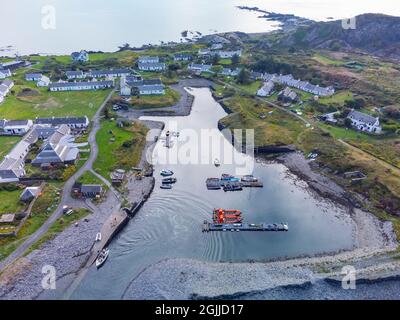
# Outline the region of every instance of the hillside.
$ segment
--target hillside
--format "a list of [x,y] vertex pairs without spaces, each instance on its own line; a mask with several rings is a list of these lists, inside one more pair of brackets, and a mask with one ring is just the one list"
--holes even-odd
[[356,17],[356,29],[343,29],[341,20],[326,22],[316,22],[309,26],[301,27],[281,39],[280,44],[286,46],[291,46],[307,48],[323,48],[336,50],[359,51],[385,58],[400,60],[400,17],[391,16],[379,14],[364,14]]

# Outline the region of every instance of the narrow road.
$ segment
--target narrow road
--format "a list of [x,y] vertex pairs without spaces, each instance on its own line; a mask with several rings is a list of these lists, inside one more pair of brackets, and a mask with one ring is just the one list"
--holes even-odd
[[64,205],[68,205],[75,202],[71,195],[72,188],[77,179],[87,171],[92,169],[93,164],[97,157],[98,153],[98,147],[96,141],[96,134],[100,127],[101,114],[107,103],[111,98],[115,90],[114,88],[101,105],[92,119],[93,126],[88,137],[88,142],[91,147],[91,152],[89,158],[85,163],[64,185],[60,203],[53,213],[36,232],[31,235],[11,254],[7,258],[0,262],[0,271],[4,270],[8,266],[25,253],[27,249],[40,239],[57,220],[64,214],[62,209]]

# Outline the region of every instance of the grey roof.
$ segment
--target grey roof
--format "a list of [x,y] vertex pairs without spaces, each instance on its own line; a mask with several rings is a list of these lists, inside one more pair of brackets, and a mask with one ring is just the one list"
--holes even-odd
[[350,112],[348,116],[350,118],[352,118],[358,121],[362,121],[361,122],[374,124],[377,120],[378,119],[370,115],[353,110],[353,111]]
[[95,70],[90,72],[90,75],[95,76],[105,76],[115,74],[127,74],[131,73],[131,70],[124,68],[126,69],[121,69],[103,70]]
[[128,81],[127,79],[127,84],[131,86],[149,86],[158,85],[162,85],[162,83],[161,79],[145,79],[143,80],[138,80]]
[[141,91],[159,91],[164,90],[164,86],[162,85],[143,85],[145,86],[141,85],[143,86],[138,86],[138,89]]
[[100,185],[82,185],[81,188],[81,192],[84,193],[101,193],[102,191],[102,186]]
[[88,120],[87,117],[53,117],[51,118],[36,118],[34,122],[36,124],[50,124],[54,126],[56,126],[64,124],[86,124]]
[[24,126],[28,125],[29,121],[30,120],[6,120],[5,126]]
[[180,59],[185,58],[190,58],[188,59],[192,58],[192,55],[191,54],[181,53],[177,53],[179,54],[175,54],[174,57],[175,58],[179,58],[177,59],[182,58]]
[[74,76],[83,75],[83,71],[79,71],[81,70],[77,71],[66,71],[66,75],[69,76]]
[[154,62],[142,63],[144,62],[139,62],[138,66],[140,67],[138,68],[149,68],[147,69],[156,68],[161,68],[159,69],[165,68],[165,64],[164,63]]
[[109,80],[111,81],[102,81],[82,82],[72,82],[54,83],[50,84],[50,88],[58,88],[69,87],[88,86],[111,86],[113,85],[113,81]]
[[2,81],[2,85],[6,85],[7,87],[11,87],[9,86],[13,85],[13,81],[9,79],[6,79]]
[[26,73],[25,76],[25,78],[39,78],[43,75],[40,73]]

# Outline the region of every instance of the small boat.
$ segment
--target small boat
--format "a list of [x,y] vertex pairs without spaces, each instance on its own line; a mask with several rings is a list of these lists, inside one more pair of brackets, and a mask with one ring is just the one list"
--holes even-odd
[[108,248],[104,248],[100,253],[97,258],[95,263],[97,268],[99,268],[104,264],[107,259],[109,255],[109,250]]
[[230,183],[226,183],[225,185],[224,183],[223,189],[225,192],[230,191],[239,191],[243,190],[241,185],[240,184]]
[[163,179],[162,180],[162,184],[172,184],[177,182],[177,179],[175,178],[165,178]]
[[243,182],[258,182],[258,179],[252,175],[246,175],[242,177],[241,180]]
[[229,174],[222,174],[221,179],[222,182],[239,182],[239,178],[237,178]]
[[214,165],[217,167],[219,167],[221,165],[219,159],[216,158],[214,161]]
[[160,171],[160,175],[165,177],[170,176],[171,176],[175,173],[173,171],[166,169],[164,169]]
[[162,189],[172,189],[172,184],[163,184],[159,187]]
[[101,241],[102,237],[102,235],[100,232],[96,234],[95,242],[96,241],[97,242]]

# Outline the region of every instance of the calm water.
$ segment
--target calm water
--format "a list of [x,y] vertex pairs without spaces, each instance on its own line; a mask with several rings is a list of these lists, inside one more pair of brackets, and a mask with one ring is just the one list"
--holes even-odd
[[[264,188],[239,192],[207,191],[205,184],[205,178],[219,176],[223,173],[235,173],[235,166],[231,164],[224,164],[218,169],[211,164],[155,165],[155,173],[166,167],[173,170],[178,181],[173,190],[159,190],[161,176],[156,175],[156,186],[153,194],[138,214],[112,243],[109,261],[99,270],[91,269],[75,293],[73,298],[119,298],[129,283],[138,273],[151,264],[166,258],[183,257],[212,261],[242,261],[250,259],[259,260],[281,257],[327,252],[352,247],[352,223],[349,217],[340,210],[308,193],[303,182],[299,182],[281,165],[256,163],[253,173],[264,181]],[[166,123],[166,129],[178,130],[182,133],[171,149],[166,149],[162,140],[157,143],[152,156],[160,162],[168,158],[171,162],[175,153],[186,154],[185,146],[201,145],[201,141],[188,141],[185,132],[187,128],[193,129],[197,132],[204,128],[215,129],[219,118],[225,116],[225,112],[213,99],[208,89],[192,89],[196,97],[191,115],[186,117],[155,118]],[[213,207],[241,209],[246,222],[288,222],[290,231],[286,233],[201,233],[202,221],[210,218]],[[212,130],[213,141],[226,141],[222,146],[225,152],[235,154],[240,161],[252,159],[237,153],[218,130]],[[202,160],[212,161],[222,148],[217,147],[201,153]]]
[[[353,16],[360,13],[373,12],[400,15],[400,7],[397,0],[292,0],[153,0],[149,1],[139,0],[17,0],[10,1],[0,0],[0,25],[2,32],[0,43],[4,55],[17,52],[21,54],[38,53],[51,53],[60,54],[82,49],[110,51],[115,51],[120,44],[128,43],[134,46],[162,41],[180,41],[182,30],[199,31],[204,34],[228,31],[263,32],[272,30],[278,23],[257,19],[258,14],[239,10],[235,6],[240,5],[257,6],[262,9],[283,13],[292,13],[317,20],[325,20],[329,17],[340,18]],[[43,29],[42,24],[44,16],[42,9],[50,4],[55,10],[55,29]],[[13,46],[10,51],[4,51],[7,46]]]

